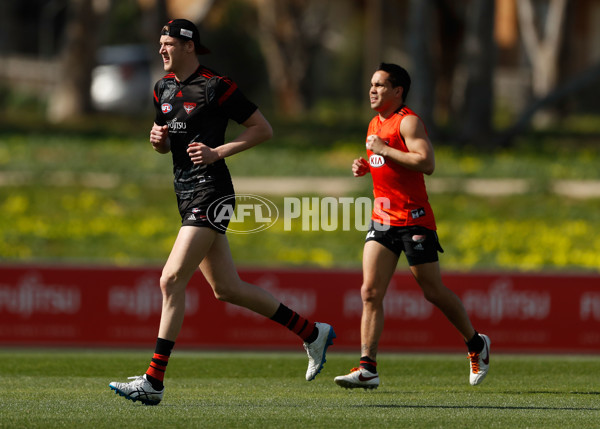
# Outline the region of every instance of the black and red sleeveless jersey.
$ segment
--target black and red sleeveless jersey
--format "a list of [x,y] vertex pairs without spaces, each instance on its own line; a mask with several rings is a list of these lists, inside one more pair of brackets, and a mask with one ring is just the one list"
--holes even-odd
[[241,124],[248,119],[256,110],[257,106],[247,99],[232,80],[201,65],[195,72],[183,82],[178,81],[173,73],[169,73],[157,82],[154,87],[155,123],[159,125],[168,125],[174,169],[174,190],[181,199],[191,198],[195,189],[227,182],[231,183],[229,172],[224,160],[220,160],[210,165],[194,165],[187,154],[187,147],[192,142],[199,142],[214,148],[224,144],[226,127],[230,118]]

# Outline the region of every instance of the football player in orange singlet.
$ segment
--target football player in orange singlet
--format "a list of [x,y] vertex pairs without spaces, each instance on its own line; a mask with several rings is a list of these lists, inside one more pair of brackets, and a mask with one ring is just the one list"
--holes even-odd
[[369,94],[371,108],[378,113],[370,122],[366,139],[367,159],[360,158],[353,161],[352,170],[354,176],[359,177],[371,172],[373,183],[375,202],[369,231],[367,235],[363,253],[363,283],[361,289],[363,308],[361,323],[361,356],[359,365],[346,375],[335,377],[336,384],[346,388],[376,388],[379,384],[376,357],[384,322],[383,300],[389,283],[395,271],[400,254],[405,253],[412,273],[423,292],[426,299],[440,309],[462,336],[467,346],[470,363],[470,385],[476,385],[482,382],[489,369],[489,338],[474,329],[459,297],[442,283],[437,252],[443,252],[438,240],[434,215],[428,200],[423,174],[431,175],[435,167],[434,152],[425,127],[420,118],[404,104],[410,88],[410,77],[405,69],[395,64],[381,63],[372,77]]

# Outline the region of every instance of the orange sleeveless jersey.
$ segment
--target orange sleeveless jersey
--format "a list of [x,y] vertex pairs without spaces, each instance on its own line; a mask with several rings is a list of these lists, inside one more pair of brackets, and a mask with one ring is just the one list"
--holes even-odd
[[[373,220],[387,225],[398,226],[412,226],[417,225],[436,230],[435,218],[429,202],[424,180],[423,173],[407,169],[394,162],[367,150],[368,160],[373,181],[373,190],[375,201],[372,216]],[[374,134],[378,135],[382,140],[392,148],[407,152],[408,150],[404,140],[400,133],[400,124],[404,117],[411,115],[417,116],[412,110],[405,106],[383,122],[378,115],[372,119],[369,125],[367,136]]]

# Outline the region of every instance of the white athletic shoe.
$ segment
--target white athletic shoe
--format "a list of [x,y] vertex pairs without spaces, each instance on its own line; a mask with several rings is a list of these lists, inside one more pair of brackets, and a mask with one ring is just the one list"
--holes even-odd
[[467,355],[470,361],[470,384],[474,386],[479,384],[483,381],[487,374],[489,369],[490,355],[490,348],[491,342],[488,336],[481,334],[478,335],[483,339],[484,343],[483,350],[479,353],[472,352]]
[[109,385],[110,389],[116,391],[114,392],[134,402],[139,401],[146,405],[156,405],[160,403],[163,397],[164,389],[158,391],[153,388],[150,382],[146,378],[145,374],[141,376],[128,377],[134,381],[126,383],[116,382],[111,382]]
[[349,374],[335,377],[334,382],[341,387],[348,388],[355,388],[374,389],[379,386],[379,377],[377,373],[373,373],[364,368],[361,367],[357,368],[353,368]]
[[336,338],[336,334],[331,326],[325,323],[316,322],[315,324],[319,331],[317,339],[310,344],[306,343],[303,344],[309,359],[306,375],[306,380],[309,381],[313,380],[321,370],[326,360],[326,353],[328,346],[333,345],[333,339]]

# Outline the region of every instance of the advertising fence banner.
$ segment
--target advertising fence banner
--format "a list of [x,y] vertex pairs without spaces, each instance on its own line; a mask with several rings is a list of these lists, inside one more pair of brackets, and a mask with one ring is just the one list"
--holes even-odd
[[[144,268],[16,266],[0,266],[0,344],[6,346],[153,347],[157,336],[162,300],[159,284],[161,269],[153,267]],[[490,336],[495,351],[515,352],[600,353],[600,277],[592,275],[560,275],[500,273],[444,274],[444,283],[461,298],[477,330]],[[308,319],[332,324],[337,334],[334,351],[359,351],[362,304],[360,295],[361,271],[329,270],[265,270],[241,269],[241,279],[266,289],[279,300]],[[299,348],[299,339],[277,323],[242,308],[216,300],[201,273],[196,273],[186,290],[186,316],[183,329],[177,341],[177,348],[280,350]],[[419,287],[409,273],[397,272],[389,286],[385,301],[385,327],[379,351],[465,351],[462,338],[438,309],[424,299]]]

